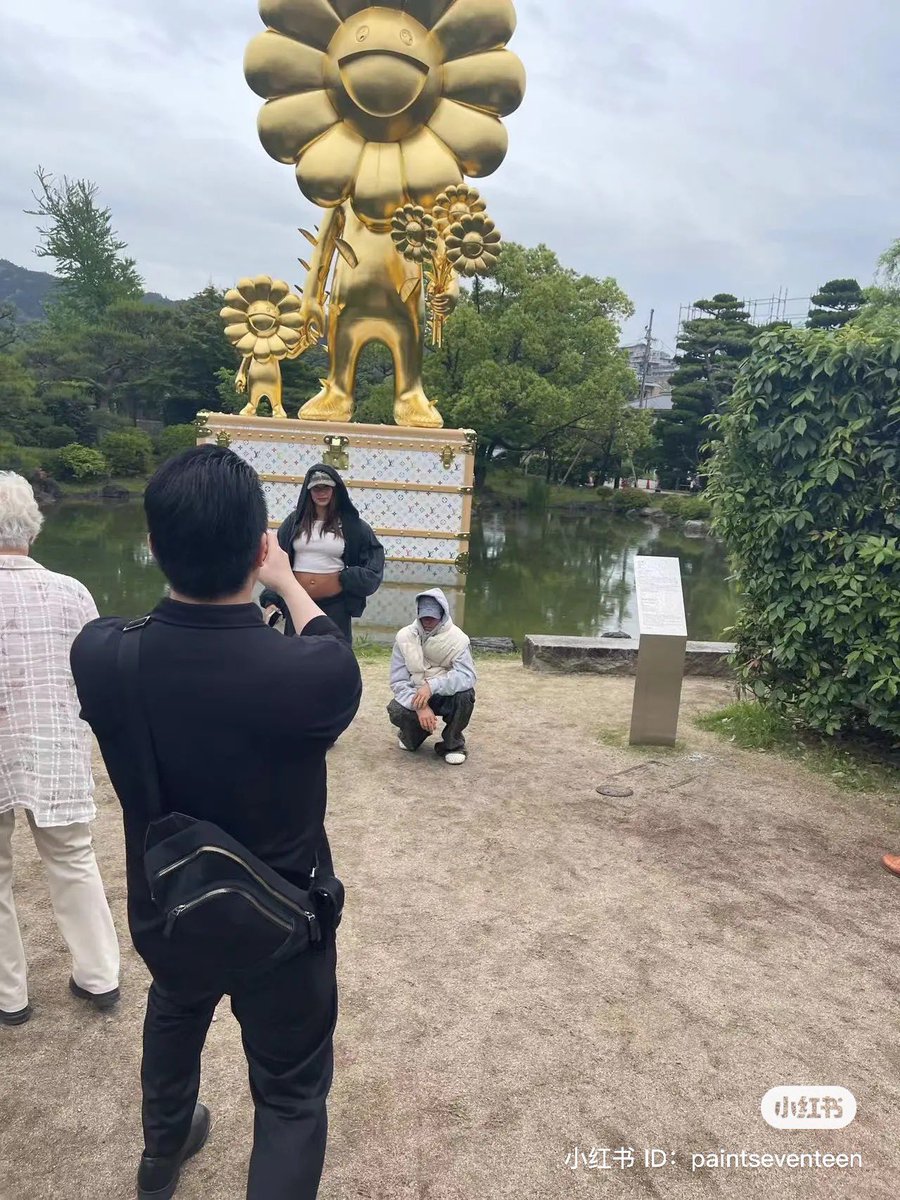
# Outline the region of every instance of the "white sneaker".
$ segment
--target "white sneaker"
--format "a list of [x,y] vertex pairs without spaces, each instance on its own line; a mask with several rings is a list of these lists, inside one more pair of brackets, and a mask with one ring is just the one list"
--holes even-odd
[[413,752],[412,749],[405,744],[402,739],[398,738],[398,745],[401,750],[407,752]]
[[452,766],[457,766],[465,764],[467,760],[467,754],[463,752],[450,752],[445,755],[444,758],[445,763]]

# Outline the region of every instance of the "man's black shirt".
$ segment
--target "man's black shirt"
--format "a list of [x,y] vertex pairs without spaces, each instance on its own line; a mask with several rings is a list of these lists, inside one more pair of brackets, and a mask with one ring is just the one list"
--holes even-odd
[[[267,627],[257,605],[195,605],[163,599],[141,637],[141,685],[158,761],[165,808],[216,823],[280,873],[303,879],[327,844],[324,835],[327,750],[354,719],[361,697],[361,678],[354,654],[330,619],[315,618],[298,637],[287,638]],[[71,660],[84,718],[93,729],[124,814],[130,926],[137,949],[154,959],[164,952],[158,935],[163,920],[151,899],[143,868],[143,850],[148,821],[143,788],[125,718],[125,692],[116,664],[124,621],[103,617],[87,626],[74,643]]]

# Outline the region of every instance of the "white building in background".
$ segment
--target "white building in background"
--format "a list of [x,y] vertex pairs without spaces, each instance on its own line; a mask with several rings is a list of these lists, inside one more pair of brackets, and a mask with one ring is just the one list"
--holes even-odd
[[650,341],[649,354],[646,340],[623,347],[628,355],[629,365],[640,382],[646,369],[646,378],[643,393],[634,407],[651,407],[648,401],[665,395],[670,392],[670,381],[676,367],[673,355],[656,339]]

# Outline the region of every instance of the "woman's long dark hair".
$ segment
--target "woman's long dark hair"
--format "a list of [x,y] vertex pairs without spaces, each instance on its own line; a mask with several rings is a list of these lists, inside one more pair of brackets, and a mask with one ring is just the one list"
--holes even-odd
[[[297,531],[297,537],[304,537],[308,544],[311,541],[314,525],[318,519],[316,506],[310,490],[307,494],[306,502],[302,511]],[[324,517],[322,531],[323,535],[331,533],[339,537],[342,533],[342,524],[336,488],[332,488],[330,501]]]

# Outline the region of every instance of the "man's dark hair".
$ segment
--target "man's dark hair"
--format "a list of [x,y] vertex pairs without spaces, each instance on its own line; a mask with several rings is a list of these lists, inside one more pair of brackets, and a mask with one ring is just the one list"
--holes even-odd
[[155,557],[174,590],[198,601],[215,601],[241,590],[256,562],[261,537],[268,525],[266,503],[259,477],[250,465],[229,449],[209,445],[192,448],[162,465],[149,482],[144,495],[144,508]]

